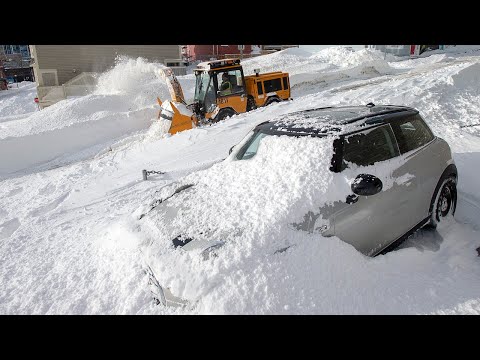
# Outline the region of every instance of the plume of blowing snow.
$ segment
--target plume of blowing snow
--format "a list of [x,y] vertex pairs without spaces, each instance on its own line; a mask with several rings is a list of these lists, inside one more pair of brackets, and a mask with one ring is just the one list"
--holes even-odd
[[132,103],[138,107],[155,105],[155,99],[158,95],[162,99],[170,97],[167,85],[160,75],[159,70],[165,68],[163,64],[149,61],[140,57],[136,59],[124,56],[119,56],[114,67],[99,76],[97,87],[94,94],[99,95],[122,95],[127,96]]

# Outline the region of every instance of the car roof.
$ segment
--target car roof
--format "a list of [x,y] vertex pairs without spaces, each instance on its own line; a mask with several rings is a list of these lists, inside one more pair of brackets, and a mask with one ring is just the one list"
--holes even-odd
[[394,105],[383,105],[377,106],[372,103],[370,103],[365,106],[354,106],[326,107],[303,110],[282,115],[274,120],[267,121],[258,125],[257,128],[261,128],[263,132],[268,132],[295,136],[300,135],[308,135],[325,136],[331,134],[342,135],[384,123],[388,120],[399,115],[403,118],[406,115],[413,115],[418,114],[417,110],[411,107]]

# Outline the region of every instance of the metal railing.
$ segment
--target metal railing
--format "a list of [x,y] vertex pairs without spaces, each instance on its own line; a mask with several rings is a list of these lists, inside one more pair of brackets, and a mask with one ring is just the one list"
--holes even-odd
[[69,97],[83,96],[92,93],[96,87],[97,81],[97,73],[89,72],[84,72],[73,78],[61,85],[57,86],[37,86],[38,100],[39,100],[38,105],[42,109],[66,98]]

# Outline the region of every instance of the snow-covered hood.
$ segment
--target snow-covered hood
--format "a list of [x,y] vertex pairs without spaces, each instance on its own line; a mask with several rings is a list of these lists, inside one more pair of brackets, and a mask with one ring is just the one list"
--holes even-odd
[[[168,246],[173,245],[174,248],[180,247],[184,250],[205,249],[212,246],[212,241],[203,237],[189,237],[184,234],[178,232],[172,224],[176,221],[182,221],[180,218],[182,213],[190,207],[190,202],[195,196],[195,184],[186,184],[176,183],[169,186],[168,188],[173,190],[170,195],[160,197],[149,205],[146,209],[144,208],[137,209],[137,219],[143,222],[147,222],[156,227],[160,230],[162,239],[166,240]],[[180,192],[183,200],[179,202],[170,201],[171,198],[180,196]],[[204,231],[198,230],[198,234],[202,235]],[[189,218],[185,218],[184,221],[189,222]],[[169,239],[172,244],[168,244]]]
[[[207,247],[220,242],[235,240],[261,241],[269,233],[276,233],[296,222],[301,221],[309,211],[317,211],[323,204],[343,198],[350,192],[349,179],[328,171],[333,151],[331,138],[295,138],[284,136],[273,136],[263,140],[256,156],[251,159],[238,161],[230,158],[203,171],[193,173],[177,182],[161,189],[153,195],[153,200],[149,205],[138,210],[135,214],[141,223],[149,223],[154,230],[156,242],[161,242],[165,246],[176,245],[188,250]],[[185,240],[185,247],[180,241]],[[285,244],[278,244],[277,249]]]

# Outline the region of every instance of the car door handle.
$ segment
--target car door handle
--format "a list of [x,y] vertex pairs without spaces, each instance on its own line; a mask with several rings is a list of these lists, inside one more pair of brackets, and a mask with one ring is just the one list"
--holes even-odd
[[346,203],[348,204],[352,204],[357,202],[359,198],[359,196],[354,194],[350,194],[352,195],[348,195],[346,199]]

